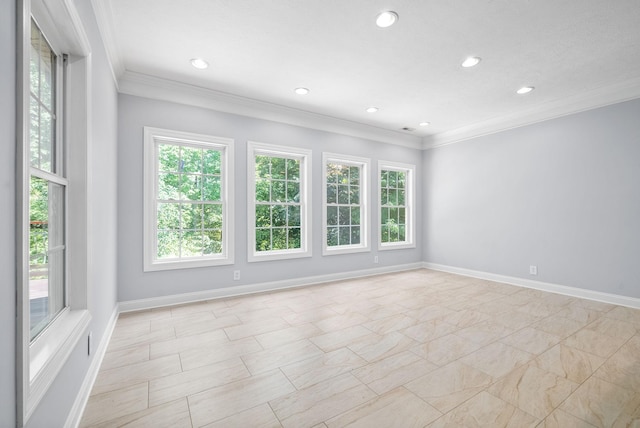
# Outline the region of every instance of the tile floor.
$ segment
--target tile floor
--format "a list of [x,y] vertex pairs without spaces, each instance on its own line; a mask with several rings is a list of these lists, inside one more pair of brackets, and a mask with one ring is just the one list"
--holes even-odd
[[640,310],[632,309],[425,269],[346,281],[298,289],[205,302],[120,315],[82,420],[81,427],[344,427],[640,427]]

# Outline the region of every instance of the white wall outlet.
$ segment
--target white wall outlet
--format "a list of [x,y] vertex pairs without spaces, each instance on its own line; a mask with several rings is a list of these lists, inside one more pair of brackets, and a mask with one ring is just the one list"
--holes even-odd
[[537,266],[533,265],[530,265],[529,270],[530,275],[537,275]]
[[233,280],[240,280],[240,272],[239,270],[235,270],[233,273]]
[[376,265],[379,261],[379,259],[377,255],[375,256],[374,257],[374,263],[376,263]]

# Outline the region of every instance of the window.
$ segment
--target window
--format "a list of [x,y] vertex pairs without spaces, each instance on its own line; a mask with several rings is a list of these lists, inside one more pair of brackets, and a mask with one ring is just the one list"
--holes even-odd
[[174,131],[145,127],[145,238],[145,271],[207,266],[233,263],[233,212],[232,170],[233,160],[233,140]]
[[414,205],[415,197],[415,166],[397,163],[385,162],[379,162],[380,215],[379,250],[415,247],[415,234],[414,225],[415,209]]
[[87,189],[88,178],[89,126],[88,70],[90,70],[89,43],[73,5],[63,0],[32,0],[18,3],[17,12],[18,31],[17,114],[17,142],[16,171],[18,208],[16,234],[17,274],[17,411],[18,426],[24,425],[85,333],[91,318],[87,309],[88,255],[89,251],[87,227],[89,203]]
[[310,166],[311,152],[307,150],[282,147],[250,142],[248,156],[249,181],[248,185],[249,211],[249,262],[311,256],[311,242],[309,225],[311,220],[310,210],[308,206],[308,190],[310,186]]
[[365,251],[369,250],[369,215],[368,207],[369,169],[370,161],[366,159],[336,154],[323,153],[323,199],[324,203],[323,218],[324,241],[323,246],[323,255],[339,254]]

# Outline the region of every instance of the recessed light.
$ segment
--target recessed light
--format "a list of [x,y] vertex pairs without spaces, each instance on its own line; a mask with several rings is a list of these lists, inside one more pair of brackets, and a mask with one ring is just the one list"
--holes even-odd
[[392,26],[399,18],[397,13],[392,11],[384,11],[377,15],[376,24],[378,27],[385,28]]
[[190,60],[192,66],[198,69],[204,69],[208,68],[209,65],[208,62],[203,59],[199,58],[195,58]]
[[419,126],[423,127],[431,125],[430,124],[430,122],[424,121],[422,122],[421,123],[420,121]]
[[529,93],[535,89],[533,86],[524,86],[517,90],[517,94],[523,95]]
[[301,87],[299,87],[295,89],[294,92],[299,95],[305,95],[309,93],[311,91],[307,88]]
[[481,60],[481,58],[479,57],[468,57],[461,63],[462,67],[468,68],[476,66]]
[[379,109],[376,107],[375,107],[371,106],[373,107],[368,107],[366,110],[366,112],[370,113],[374,113],[378,111]]

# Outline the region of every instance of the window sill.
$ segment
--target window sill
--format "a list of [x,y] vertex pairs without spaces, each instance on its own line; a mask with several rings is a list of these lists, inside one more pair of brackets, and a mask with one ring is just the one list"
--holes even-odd
[[311,257],[312,255],[311,251],[290,251],[273,251],[257,253],[251,253],[248,258],[248,262],[257,262],[278,260],[282,260],[300,258]]
[[389,243],[379,244],[378,250],[381,251],[391,250],[404,249],[416,248],[416,247],[415,243],[410,243],[402,242],[400,243]]
[[146,272],[159,271],[184,269],[230,265],[234,263],[234,260],[230,258],[211,258],[207,259],[174,261],[158,261],[150,263],[149,262],[145,263],[144,270]]
[[350,246],[343,246],[323,247],[323,256],[328,256],[346,254],[355,253],[370,252],[370,248],[368,246],[356,245],[352,245],[354,246],[348,245]]

